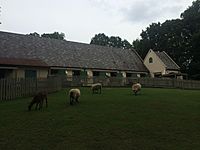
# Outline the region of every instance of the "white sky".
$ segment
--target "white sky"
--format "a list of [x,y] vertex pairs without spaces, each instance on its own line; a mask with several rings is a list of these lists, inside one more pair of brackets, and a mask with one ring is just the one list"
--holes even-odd
[[1,9],[0,16],[0,30],[17,33],[28,34],[34,32],[41,34],[44,33],[63,32],[66,36],[66,40],[80,42],[89,43],[91,39],[95,34],[104,33],[109,36],[119,36],[123,39],[127,39],[132,45],[132,41],[140,37],[141,29],[145,30],[146,27],[153,22],[163,22],[168,19],[174,19],[179,18],[180,14],[187,8],[192,5],[192,0],[0,0],[0,5]]

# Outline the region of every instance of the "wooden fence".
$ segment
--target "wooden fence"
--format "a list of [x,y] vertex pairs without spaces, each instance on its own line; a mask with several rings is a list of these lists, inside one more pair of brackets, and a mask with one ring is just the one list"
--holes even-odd
[[12,79],[0,79],[0,100],[11,100],[20,97],[32,96],[32,95],[41,90],[45,90],[49,92],[53,92],[61,90],[61,88],[74,87],[87,86],[91,86],[91,84],[99,82],[103,84],[104,87],[131,87],[132,84],[138,82],[142,84],[142,87],[148,87],[169,88],[191,89],[200,89],[200,81],[186,80],[169,79],[159,78],[129,78],[109,77],[111,78],[99,77],[88,78],[78,77],[69,78],[63,77],[50,77],[52,78],[36,80],[37,79],[16,79],[18,80]]
[[167,88],[171,88],[190,89],[200,89],[200,81],[192,80],[182,80],[176,79],[158,78],[124,78],[114,77],[106,78],[102,77],[84,78],[79,77],[67,78],[66,77],[62,79],[62,87],[69,87],[78,86],[76,87],[83,86],[89,86],[93,83],[95,83],[99,82],[103,84],[103,86],[108,87],[129,87],[134,83],[138,82],[142,84],[142,87],[150,87]]
[[61,89],[61,82],[60,78],[56,77],[52,78],[44,79],[39,79],[39,80],[31,78],[25,79],[0,79],[0,100],[10,100],[15,99],[19,97],[23,97],[30,96],[34,95],[35,93],[42,90],[46,90],[48,93],[57,91]]

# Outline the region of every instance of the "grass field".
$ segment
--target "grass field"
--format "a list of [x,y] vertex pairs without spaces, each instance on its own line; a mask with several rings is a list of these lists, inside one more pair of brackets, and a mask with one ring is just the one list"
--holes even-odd
[[200,91],[169,89],[142,89],[141,94],[135,97],[128,88],[104,88],[102,94],[96,94],[92,95],[89,88],[81,88],[82,93],[79,104],[72,106],[69,105],[69,101],[65,94],[65,90],[48,95],[49,103],[49,107],[39,111],[34,110],[27,112],[27,106],[31,98],[25,98],[7,102],[0,102],[0,150],[45,150],[49,149],[72,150],[94,150],[98,149],[107,150],[168,150],[195,150],[200,149]]

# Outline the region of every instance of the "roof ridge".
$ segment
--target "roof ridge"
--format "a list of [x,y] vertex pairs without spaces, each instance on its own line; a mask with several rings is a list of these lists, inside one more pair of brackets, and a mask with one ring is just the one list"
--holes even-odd
[[[100,47],[111,49],[114,50],[124,50],[123,48],[112,47],[100,45],[91,44],[87,43],[79,42],[66,40],[62,40],[51,38],[43,37],[39,36],[41,37],[34,36],[27,34],[19,33],[15,33],[4,31],[0,31],[0,33],[10,34],[11,35],[15,35],[27,37],[31,37],[41,39],[52,41],[59,41],[71,43],[76,44],[89,45],[97,47],[101,48]],[[126,50],[128,49],[125,49],[125,51]]]

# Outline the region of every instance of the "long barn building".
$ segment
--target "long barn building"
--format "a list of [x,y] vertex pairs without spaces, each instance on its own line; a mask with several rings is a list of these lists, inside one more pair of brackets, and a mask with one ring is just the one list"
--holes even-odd
[[117,77],[115,76],[128,77],[139,77],[147,75],[149,70],[144,66],[143,61],[135,50],[131,49],[126,49],[113,48],[81,43],[74,42],[63,40],[59,40],[33,36],[4,32],[0,32],[0,78],[26,78],[31,77],[42,78],[46,78],[50,75],[57,75],[57,74],[69,76],[86,76],[90,77],[97,76],[110,76]]

